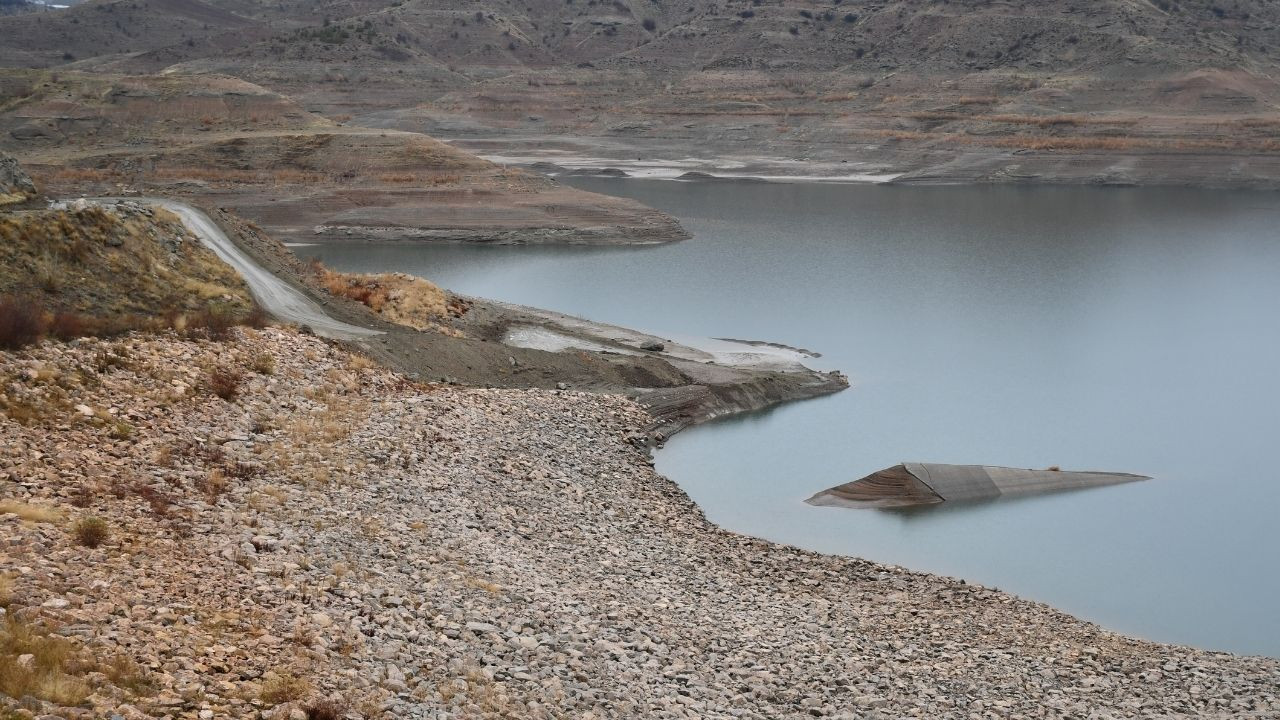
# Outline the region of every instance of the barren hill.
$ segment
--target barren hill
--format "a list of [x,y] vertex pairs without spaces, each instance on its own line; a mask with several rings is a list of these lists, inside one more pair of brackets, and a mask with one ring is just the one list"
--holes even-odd
[[0,63],[114,72],[232,75],[296,98],[303,108],[340,119],[468,141],[471,149],[552,159],[552,149],[604,156],[619,159],[745,154],[745,165],[782,158],[823,165],[822,175],[848,171],[898,176],[901,181],[979,181],[1148,182],[1272,187],[1280,176],[1279,6],[1254,0],[979,1],[693,0],[676,4],[644,0],[488,0],[464,3],[424,0],[259,4],[243,0],[96,0],[62,12],[0,18]]
[[25,71],[9,73],[0,86],[0,149],[11,150],[46,189],[57,196],[138,192],[188,196],[218,206],[232,208],[283,238],[326,236],[357,239],[412,239],[496,242],[654,243],[686,237],[675,220],[639,204],[564,187],[536,173],[499,166],[421,134],[344,125],[306,111],[290,99],[239,79],[222,76],[126,76],[69,72]]

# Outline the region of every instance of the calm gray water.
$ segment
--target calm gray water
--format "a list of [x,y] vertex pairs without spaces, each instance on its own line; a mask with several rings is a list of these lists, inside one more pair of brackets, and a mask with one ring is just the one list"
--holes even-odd
[[[1162,189],[1026,188],[920,188],[803,184],[699,183],[581,178],[576,186],[637,199],[678,216],[695,238],[672,246],[619,249],[356,245],[302,248],[338,269],[412,271],[457,291],[553,309],[656,332],[771,340],[822,351],[817,366],[847,371],[854,386],[842,394],[689,430],[658,454],[658,468],[685,488],[712,520],[728,528],[779,541],[967,578],[1046,602],[1113,629],[1148,638],[1244,653],[1280,655],[1278,517],[1280,498],[1280,195]],[[910,513],[809,507],[801,501],[810,494],[904,460],[1136,472],[1156,477],[1150,482],[1000,503]]]

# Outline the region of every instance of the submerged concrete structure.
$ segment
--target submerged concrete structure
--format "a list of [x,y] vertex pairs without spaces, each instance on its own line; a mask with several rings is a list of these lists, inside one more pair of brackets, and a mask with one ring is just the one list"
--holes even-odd
[[811,505],[862,508],[885,508],[992,499],[1007,496],[1095,487],[1151,479],[1146,476],[1124,473],[1021,469],[995,466],[918,463],[902,463],[851,482],[818,493],[806,500]]

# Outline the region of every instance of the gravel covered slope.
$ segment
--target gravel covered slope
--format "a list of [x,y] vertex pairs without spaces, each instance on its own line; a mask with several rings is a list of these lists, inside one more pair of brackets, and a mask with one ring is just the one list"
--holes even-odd
[[[689,717],[1274,717],[1280,710],[1280,663],[1127,639],[1035,603],[959,581],[769,544],[715,529],[675,485],[652,470],[646,454],[626,441],[649,421],[638,405],[622,398],[548,390],[475,390],[413,384],[313,338],[269,329],[241,332],[223,343],[137,336],[0,354],[0,402],[12,419],[0,419],[1,570],[12,577],[6,614],[74,638],[85,660],[125,655],[140,666],[146,682],[128,682],[102,670],[83,673],[90,693],[80,709],[62,710],[29,698],[20,718],[56,711],[70,717],[303,717],[302,707],[325,696],[339,700],[350,717]],[[69,527],[89,513],[107,519],[112,539],[92,550],[77,544]],[[232,400],[211,395],[216,368],[244,374]],[[20,520],[15,512],[34,505],[57,511],[39,518]],[[0,710],[20,704],[0,694]]]

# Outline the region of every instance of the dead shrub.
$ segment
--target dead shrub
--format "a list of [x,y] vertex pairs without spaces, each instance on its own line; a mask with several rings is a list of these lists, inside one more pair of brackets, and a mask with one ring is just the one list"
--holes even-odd
[[48,324],[47,332],[51,336],[63,340],[75,339],[90,334],[90,325],[81,314],[69,312],[58,312],[53,315]]
[[226,490],[229,484],[227,475],[221,468],[213,468],[204,476],[196,481],[196,488],[204,494],[207,502],[211,505],[215,504],[217,500]]
[[155,516],[160,517],[167,517],[173,501],[161,491],[149,485],[140,482],[134,484],[131,489],[135,495],[146,502]]
[[315,703],[307,705],[303,709],[306,714],[307,720],[340,720],[346,715],[346,709],[342,704],[330,699],[324,699]]
[[37,342],[45,332],[44,313],[38,303],[13,296],[7,295],[0,298],[0,349],[18,349]]
[[217,367],[210,371],[207,382],[211,393],[228,402],[232,401],[238,396],[243,378],[243,374],[237,370],[224,367]]
[[231,328],[237,324],[235,316],[231,313],[217,308],[207,307],[187,317],[186,323],[186,331],[189,335],[202,336],[210,340],[224,340],[229,336]]

